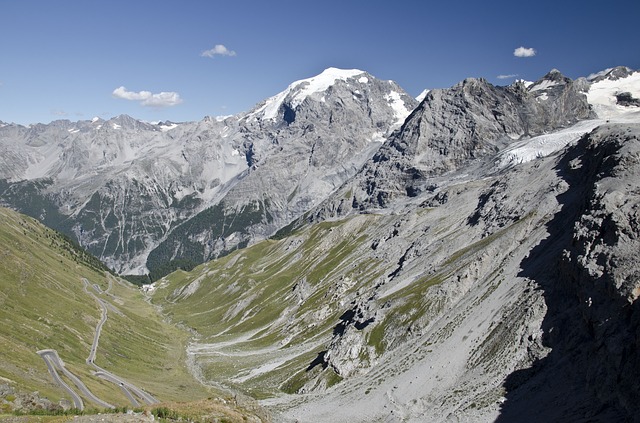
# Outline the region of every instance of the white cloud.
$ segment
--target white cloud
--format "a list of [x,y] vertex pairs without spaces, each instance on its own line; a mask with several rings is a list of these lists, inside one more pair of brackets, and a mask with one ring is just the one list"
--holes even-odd
[[537,52],[534,48],[527,48],[522,46],[517,48],[516,48],[513,53],[515,57],[531,57],[535,56]]
[[236,56],[236,52],[232,50],[226,49],[228,48],[221,44],[216,44],[212,49],[206,50],[201,53],[201,57],[207,57],[212,58],[216,55],[227,56]]
[[155,94],[148,91],[143,91],[137,92],[129,91],[123,86],[122,86],[115,89],[111,94],[116,98],[134,101],[140,101],[141,106],[164,107],[174,106],[183,102],[178,93],[177,92],[162,92]]
[[502,74],[497,76],[497,79],[509,79],[514,78],[518,76],[518,74]]

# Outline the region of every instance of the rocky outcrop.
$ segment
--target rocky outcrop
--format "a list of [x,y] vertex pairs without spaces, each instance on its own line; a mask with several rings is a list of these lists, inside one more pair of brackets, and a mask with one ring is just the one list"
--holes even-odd
[[586,383],[602,402],[621,409],[629,416],[637,416],[640,409],[637,399],[640,395],[636,377],[640,369],[640,304],[637,300],[640,295],[640,270],[637,264],[637,256],[640,245],[640,125],[618,127],[605,125],[580,142],[577,148],[584,149],[574,175],[592,181],[574,226],[570,245],[563,252],[560,278],[574,298],[576,334],[580,336],[568,341],[583,361]]
[[359,208],[388,205],[393,198],[400,196],[414,196],[419,192],[425,190],[424,181],[427,176],[440,175],[457,169],[470,161],[494,153],[514,139],[530,137],[571,125],[580,120],[595,117],[582,91],[589,85],[583,81],[574,82],[554,69],[540,80],[528,86],[521,80],[508,87],[495,87],[483,79],[467,79],[450,89],[430,91],[420,105],[407,120],[400,131],[383,146],[361,172],[355,197]]
[[[545,345],[551,349],[549,355],[539,356],[530,369],[513,373],[506,379],[507,401],[503,404],[502,421],[509,421],[519,415],[528,414],[532,420],[560,420],[579,415],[586,420],[605,421],[609,420],[634,421],[640,410],[637,399],[640,395],[636,381],[640,368],[640,304],[637,300],[640,289],[640,274],[636,257],[640,247],[640,196],[640,125],[605,125],[582,139],[570,150],[556,168],[569,188],[558,197],[564,207],[548,224],[549,237],[538,245],[522,264],[523,272],[543,288],[548,311],[542,324]],[[531,404],[553,396],[565,398],[563,402],[544,409],[536,409]],[[538,386],[546,386],[546,391],[538,391]]]
[[49,399],[41,397],[38,391],[29,393],[19,391],[9,384],[0,384],[0,412],[7,414],[11,412],[16,413],[22,413],[26,414],[31,413],[54,414],[71,408],[72,404],[67,400],[61,400],[59,404],[52,403]]

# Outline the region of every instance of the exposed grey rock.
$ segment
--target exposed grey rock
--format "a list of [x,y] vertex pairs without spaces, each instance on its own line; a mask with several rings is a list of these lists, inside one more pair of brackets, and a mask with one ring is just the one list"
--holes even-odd
[[615,404],[632,417],[639,412],[636,376],[640,368],[639,339],[640,318],[638,298],[640,294],[640,270],[637,264],[637,256],[640,246],[640,125],[601,127],[578,145],[583,151],[579,159],[581,163],[574,178],[580,177],[592,181],[584,199],[573,230],[571,244],[563,252],[561,274],[569,292],[574,294],[576,334],[582,337],[568,341],[584,362],[583,371],[588,385],[604,404]]
[[468,79],[449,89],[430,91],[425,99],[406,121],[401,130],[382,147],[360,173],[355,195],[358,208],[366,208],[372,205],[385,206],[397,196],[414,196],[424,189],[424,178],[456,170],[472,160],[484,157],[494,153],[514,139],[530,137],[569,126],[580,120],[594,117],[583,91],[588,84],[581,82],[573,82],[554,69],[538,81],[527,88],[521,80],[508,87],[496,87],[481,79]]
[[[640,247],[639,205],[640,125],[610,125],[599,128],[560,154],[514,167],[498,175],[442,187],[438,193],[419,193],[421,207],[435,207],[419,214],[413,202],[400,214],[387,216],[386,236],[379,227],[366,229],[369,241],[360,254],[398,266],[383,278],[359,288],[327,342],[322,361],[344,379],[342,389],[328,390],[318,381],[304,385],[319,394],[282,414],[308,420],[326,421],[322,413],[352,421],[365,421],[395,410],[407,421],[448,421],[452,415],[467,421],[562,421],[575,418],[593,421],[632,421],[638,412],[638,386],[635,382],[640,368],[637,344],[640,325],[637,297],[640,292],[638,265],[632,261]],[[373,346],[371,333],[384,326],[383,348]],[[436,284],[422,295],[417,288],[432,278]],[[380,400],[387,408],[375,405]]]
[[617,104],[623,106],[631,107],[630,106],[640,107],[640,99],[636,98],[633,97],[631,93],[627,92],[623,92],[616,95]]
[[[584,419],[600,421],[625,420],[632,421],[639,411],[636,399],[640,393],[635,382],[640,364],[637,347],[639,326],[637,296],[640,291],[638,267],[633,258],[640,247],[640,233],[638,225],[638,173],[640,169],[640,125],[607,125],[599,128],[584,138],[564,156],[557,169],[568,188],[558,196],[564,208],[548,223],[549,237],[538,245],[522,264],[524,274],[534,279],[544,291],[548,310],[542,325],[545,335],[542,342],[552,351],[532,363],[531,367],[511,374],[505,382],[507,393],[500,421],[509,421],[518,416],[529,415],[528,420],[560,420],[579,415]],[[563,401],[552,401],[551,406],[538,410],[532,405],[553,397],[562,397]]]

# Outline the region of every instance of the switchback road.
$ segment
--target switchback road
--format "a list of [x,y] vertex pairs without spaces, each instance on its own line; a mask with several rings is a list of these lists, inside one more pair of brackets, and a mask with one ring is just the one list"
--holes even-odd
[[[124,394],[135,407],[141,405],[133,394],[149,405],[160,402],[149,394],[141,389],[95,364],[95,360],[102,329],[108,318],[108,307],[114,308],[113,305],[95,295],[94,293],[89,291],[90,282],[83,278],[84,290],[97,301],[101,309],[101,318],[96,327],[90,352],[85,362],[95,369],[95,376],[99,377],[118,385]],[[50,373],[56,383],[69,393],[74,403],[74,407],[80,410],[84,410],[84,404],[81,397],[60,376],[59,371],[75,385],[83,396],[100,406],[106,408],[114,408],[114,406],[96,397],[76,375],[67,370],[56,350],[44,349],[37,352],[45,362]],[[98,285],[92,285],[93,289],[99,294],[103,293],[108,295],[111,288],[111,280],[109,280],[109,288],[103,292]]]

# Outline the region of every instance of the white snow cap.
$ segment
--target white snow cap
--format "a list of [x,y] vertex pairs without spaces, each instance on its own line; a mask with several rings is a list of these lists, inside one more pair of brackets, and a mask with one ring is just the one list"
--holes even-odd
[[429,89],[424,89],[416,98],[416,99],[418,102],[422,102],[427,95],[430,91]]
[[[326,90],[338,80],[346,80],[365,73],[364,71],[355,69],[346,70],[330,67],[317,76],[293,82],[282,92],[266,100],[264,105],[256,110],[252,115],[258,114],[262,112],[264,119],[275,119],[278,115],[278,111],[282,103],[292,92],[297,91],[290,100],[291,107],[295,107],[302,103],[307,97],[315,93],[322,92]],[[366,83],[361,77],[359,83]]]
[[611,70],[612,72],[613,68],[608,68],[599,72],[590,74],[590,75],[585,78],[590,81],[591,81],[599,77],[601,77],[607,75]]

